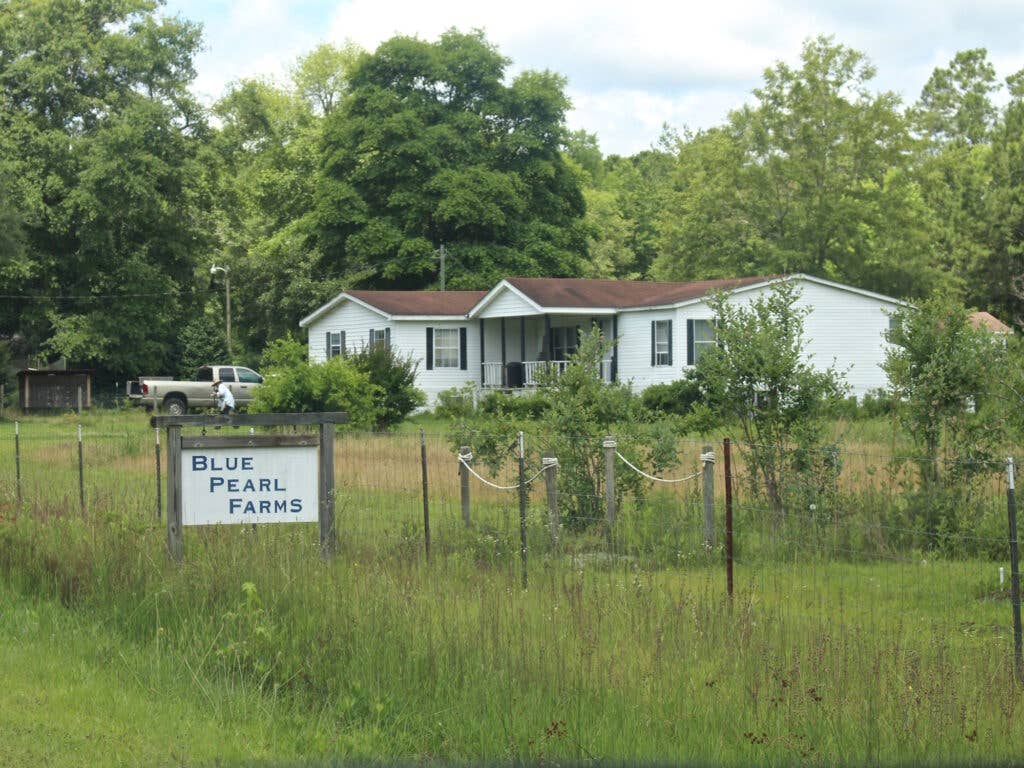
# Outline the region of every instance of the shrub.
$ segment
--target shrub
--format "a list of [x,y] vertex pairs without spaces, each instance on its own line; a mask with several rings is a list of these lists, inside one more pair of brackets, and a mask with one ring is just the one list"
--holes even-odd
[[282,369],[291,368],[307,362],[307,350],[306,345],[295,339],[290,333],[285,336],[274,340],[267,345],[261,355],[259,365],[262,373],[273,369]]
[[684,377],[670,383],[650,385],[642,392],[642,402],[645,408],[659,414],[687,416],[692,412],[694,406],[704,400],[699,381],[693,371],[688,371]]
[[438,417],[453,419],[466,419],[474,414],[474,385],[469,385],[459,388],[454,387],[438,393],[437,402],[434,413]]
[[304,361],[296,365],[270,369],[263,384],[257,389],[249,411],[256,412],[320,412],[343,411],[349,414],[349,427],[369,429],[381,418],[378,411],[379,387],[371,382],[368,375],[344,358],[335,358],[321,364],[310,364]]
[[380,344],[364,347],[346,358],[354,368],[364,373],[376,387],[374,398],[377,414],[374,426],[380,430],[387,429],[400,423],[408,415],[426,403],[426,395],[414,386],[419,362],[409,357],[400,357],[390,346]]
[[502,392],[495,392],[490,394],[482,401],[480,406],[481,412],[487,415],[496,415],[503,414],[517,419],[536,420],[542,418],[549,408],[549,402],[545,395],[540,393],[533,393],[525,395],[514,395]]

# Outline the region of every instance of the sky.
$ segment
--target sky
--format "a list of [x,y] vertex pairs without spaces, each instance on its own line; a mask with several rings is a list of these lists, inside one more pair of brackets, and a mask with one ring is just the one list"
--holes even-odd
[[566,119],[570,129],[596,133],[604,154],[630,155],[655,145],[664,125],[695,130],[721,124],[731,110],[754,100],[751,91],[761,83],[763,70],[781,60],[796,65],[804,41],[823,34],[866,54],[879,71],[871,87],[898,93],[906,103],[914,103],[934,68],[947,65],[957,51],[985,47],[1000,79],[1024,68],[1024,2],[1017,0],[868,0],[840,3],[806,0],[661,0],[525,0],[494,2],[487,0],[311,0],[167,0],[164,11],[203,24],[205,48],[196,61],[195,92],[208,104],[223,94],[230,81],[259,75],[284,81],[296,59],[322,42],[342,44],[350,40],[369,50],[398,33],[434,41],[446,28],[479,29],[511,62],[509,73],[549,69],[565,76],[573,107]]

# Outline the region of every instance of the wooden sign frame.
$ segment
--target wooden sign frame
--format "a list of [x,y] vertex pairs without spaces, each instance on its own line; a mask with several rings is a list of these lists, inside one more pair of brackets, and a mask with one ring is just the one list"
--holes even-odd
[[[167,428],[167,542],[168,554],[173,561],[180,562],[183,557],[182,492],[181,457],[183,448],[226,448],[307,446],[319,444],[319,502],[318,517],[321,554],[325,557],[331,556],[335,550],[336,536],[334,521],[334,425],[348,422],[348,414],[343,412],[331,413],[253,414],[154,416],[150,419],[151,426]],[[219,435],[182,436],[181,431],[183,426],[195,426],[207,428],[273,426],[312,426],[319,426],[319,435]]]

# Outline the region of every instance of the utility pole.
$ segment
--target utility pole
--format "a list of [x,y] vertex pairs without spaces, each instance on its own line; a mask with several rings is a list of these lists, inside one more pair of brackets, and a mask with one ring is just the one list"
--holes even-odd
[[446,252],[444,242],[440,246],[439,254],[440,258],[440,275],[441,291],[446,291]]
[[225,302],[226,324],[226,342],[229,362],[233,362],[231,336],[231,304],[230,281],[229,267],[220,267],[215,264],[211,266],[210,273],[212,276],[218,271],[223,272],[225,276]]

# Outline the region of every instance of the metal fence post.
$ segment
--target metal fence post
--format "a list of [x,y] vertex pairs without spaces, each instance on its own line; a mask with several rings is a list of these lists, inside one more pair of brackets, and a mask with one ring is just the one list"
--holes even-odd
[[617,443],[613,436],[607,436],[603,442],[605,457],[605,510],[609,541],[614,523],[616,513],[615,506],[615,458]]
[[725,539],[726,555],[727,589],[729,599],[733,597],[734,582],[733,577],[733,511],[731,461],[731,444],[729,439],[725,438],[723,442],[725,481],[725,501],[726,505],[725,516]]
[[524,437],[523,432],[519,431],[518,435],[519,457],[518,461],[519,489],[520,535],[521,550],[522,584],[523,589],[527,589],[527,534],[526,523],[527,501],[527,489],[525,479],[525,466]]
[[707,549],[712,549],[715,543],[714,522],[714,455],[712,446],[705,445],[702,449],[701,459],[702,463],[702,485],[704,520],[704,544]]
[[422,427],[420,431],[421,443],[421,458],[422,480],[423,508],[424,539],[425,547],[425,555],[428,563],[430,561],[431,553],[430,525],[429,512],[428,487],[427,460],[427,455],[425,433]]
[[86,510],[84,488],[84,474],[83,451],[82,424],[78,423],[77,428],[78,454],[78,468],[79,480],[80,502],[80,511],[84,514]]
[[459,464],[458,469],[460,477],[461,514],[465,527],[469,528],[471,524],[470,507],[470,480],[468,467],[465,465],[472,460],[472,452],[470,446],[464,446],[459,447]]
[[542,458],[542,465],[544,469],[547,503],[549,519],[549,525],[552,547],[557,548],[559,543],[560,523],[557,488],[557,473],[558,461],[552,452],[546,452]]
[[1011,606],[1013,617],[1014,645],[1014,668],[1017,681],[1024,681],[1024,659],[1022,659],[1022,636],[1019,558],[1016,509],[1015,500],[1014,459],[1010,457],[1006,461],[1008,483],[1007,498],[1009,543],[1011,562]]
[[21,476],[20,453],[20,439],[19,430],[20,426],[18,421],[15,421],[14,427],[15,443],[16,482],[17,502],[19,511],[21,510],[22,502],[22,487]]

